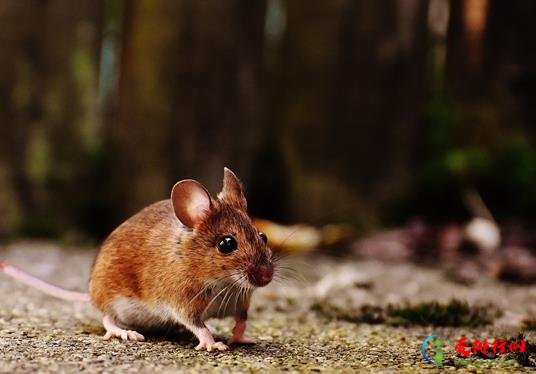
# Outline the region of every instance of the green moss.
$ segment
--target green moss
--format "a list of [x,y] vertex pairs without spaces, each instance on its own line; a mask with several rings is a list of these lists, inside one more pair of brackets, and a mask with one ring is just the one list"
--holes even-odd
[[291,297],[288,297],[285,299],[288,306],[292,306],[296,305],[296,301],[295,299]]
[[395,307],[391,306],[388,307],[388,313],[390,318],[387,322],[391,324],[400,325],[424,325],[447,326],[463,326],[474,327],[489,324],[497,315],[497,311],[490,307],[469,306],[468,303],[453,299],[447,303],[431,302],[425,302],[412,306]]
[[396,306],[390,305],[384,308],[378,306],[368,305],[361,306],[358,310],[347,309],[346,310],[328,303],[322,303],[318,302],[312,305],[313,310],[327,318],[334,319],[343,320],[356,323],[365,323],[374,324],[383,323],[394,326],[420,325],[449,326],[461,326],[474,327],[489,324],[498,314],[495,308],[476,306],[470,306],[465,302],[454,299],[447,303],[429,302],[420,303],[412,306]]
[[363,323],[374,324],[383,323],[386,319],[385,311],[382,307],[369,305],[364,305],[357,310],[350,309],[346,310],[334,305],[328,303],[316,302],[310,307],[319,314],[327,318],[347,321],[355,323]]

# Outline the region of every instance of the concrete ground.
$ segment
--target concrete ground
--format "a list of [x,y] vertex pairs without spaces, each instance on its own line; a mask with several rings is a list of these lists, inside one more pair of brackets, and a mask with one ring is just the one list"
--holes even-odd
[[[146,342],[103,341],[99,313],[88,304],[56,300],[0,274],[0,373],[49,372],[116,372],[131,371],[157,373],[189,371],[254,372],[258,371],[323,372],[387,372],[393,369],[403,372],[439,372],[446,369],[464,372],[485,372],[490,366],[499,372],[529,372],[535,368],[521,366],[511,354],[488,360],[471,357],[472,364],[451,365],[457,358],[454,349],[457,340],[464,334],[470,339],[506,338],[518,334],[522,317],[536,312],[536,287],[509,285],[484,277],[472,287],[451,283],[440,270],[420,267],[412,264],[383,264],[378,262],[328,258],[316,256],[289,261],[292,266],[299,271],[301,280],[273,284],[257,292],[250,314],[249,335],[257,340],[256,346],[235,347],[225,352],[200,352],[193,350],[196,340],[187,333],[164,336],[149,336]],[[363,305],[412,304],[422,301],[447,301],[453,297],[468,301],[470,305],[488,305],[490,309],[502,311],[502,316],[491,325],[475,328],[417,327],[396,327],[385,324],[370,324],[351,322],[318,311],[315,305],[331,305],[347,311],[357,310]],[[37,276],[70,289],[85,290],[95,250],[64,248],[52,244],[22,242],[0,247],[0,258],[20,267]],[[420,352],[422,341],[431,333],[441,333],[446,366],[439,368],[425,362]],[[212,322],[222,339],[229,335],[231,320]],[[524,337],[533,343],[536,339],[536,332],[527,331]]]

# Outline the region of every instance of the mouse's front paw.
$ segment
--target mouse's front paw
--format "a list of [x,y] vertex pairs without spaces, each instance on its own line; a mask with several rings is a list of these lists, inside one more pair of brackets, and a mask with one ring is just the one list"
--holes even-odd
[[205,349],[210,352],[211,351],[216,350],[220,351],[224,351],[228,349],[227,345],[221,342],[211,342],[201,341],[195,348],[196,350],[200,350]]

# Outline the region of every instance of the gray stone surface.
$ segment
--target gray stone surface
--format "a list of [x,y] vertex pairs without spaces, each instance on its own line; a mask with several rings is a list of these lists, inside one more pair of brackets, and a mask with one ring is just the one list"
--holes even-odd
[[[375,262],[323,258],[317,256],[290,261],[304,279],[298,282],[293,281],[293,273],[289,273],[287,281],[278,282],[256,293],[250,317],[249,335],[257,340],[258,345],[233,348],[225,352],[199,352],[194,350],[195,339],[187,334],[149,337],[147,342],[103,341],[99,313],[88,304],[67,302],[51,298],[16,282],[0,273],[0,373],[45,372],[141,372],[160,373],[190,371],[254,372],[287,370],[292,372],[337,371],[347,372],[362,371],[383,372],[395,368],[402,372],[441,372],[422,360],[420,349],[423,339],[432,333],[444,333],[445,357],[454,357],[455,342],[463,334],[473,338],[507,337],[517,334],[521,317],[536,310],[536,288],[532,286],[512,286],[484,277],[473,288],[448,282],[441,271],[405,264],[383,264]],[[312,310],[311,305],[319,301],[337,305],[343,308],[357,308],[364,304],[410,303],[433,300],[447,301],[452,297],[467,300],[472,304],[490,304],[502,310],[504,315],[492,325],[476,329],[420,327],[396,327],[353,323],[327,318]],[[22,242],[0,248],[0,257],[44,279],[70,289],[85,290],[90,268],[95,253],[93,249],[62,248],[54,244]],[[495,359],[488,364],[497,370],[508,372],[531,371],[502,359]],[[221,338],[227,336],[232,325],[229,320],[212,320]],[[485,372],[485,367],[475,365],[457,370],[464,372]],[[534,332],[528,332],[528,339],[535,340]]]

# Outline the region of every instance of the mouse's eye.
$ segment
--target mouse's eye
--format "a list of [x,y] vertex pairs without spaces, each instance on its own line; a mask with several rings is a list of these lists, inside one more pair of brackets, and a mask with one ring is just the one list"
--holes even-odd
[[268,239],[265,233],[261,232],[259,232],[259,235],[262,241],[266,244],[268,241]]
[[227,254],[237,249],[237,243],[235,239],[231,236],[225,236],[220,239],[220,240],[218,244],[218,250],[222,253]]

